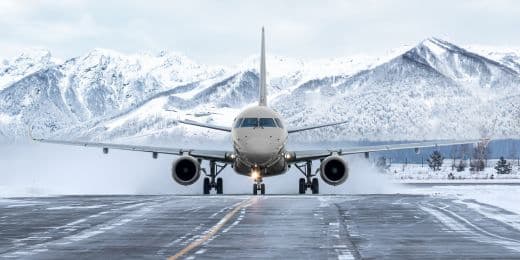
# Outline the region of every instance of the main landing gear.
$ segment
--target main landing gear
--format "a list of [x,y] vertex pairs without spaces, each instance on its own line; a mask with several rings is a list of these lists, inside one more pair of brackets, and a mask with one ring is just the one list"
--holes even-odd
[[265,185],[261,177],[259,177],[254,180],[255,182],[255,184],[253,184],[253,195],[257,195],[259,190],[260,192],[260,194],[263,195],[265,194]]
[[305,194],[305,193],[308,188],[311,189],[312,194],[319,194],[319,183],[317,178],[315,176],[318,174],[312,174],[312,161],[307,161],[301,164],[295,164],[296,168],[306,177],[304,178],[300,178],[299,181],[299,194]]
[[214,161],[210,161],[209,163],[210,169],[210,174],[207,174],[205,170],[203,168],[203,171],[206,177],[204,178],[203,187],[203,194],[210,194],[211,189],[215,189],[217,194],[223,194],[223,179],[219,177],[218,179],[217,176],[226,168],[227,164],[219,164]]

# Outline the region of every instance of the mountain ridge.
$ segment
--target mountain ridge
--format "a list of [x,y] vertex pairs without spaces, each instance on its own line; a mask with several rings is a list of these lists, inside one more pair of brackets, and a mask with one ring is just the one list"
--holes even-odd
[[[295,140],[413,140],[457,138],[477,138],[485,133],[502,137],[518,137],[520,111],[516,105],[520,100],[520,75],[510,60],[484,53],[476,53],[437,38],[430,38],[407,50],[380,58],[364,58],[360,60],[342,58],[326,61],[305,61],[282,57],[268,57],[269,87],[269,103],[285,117],[289,125],[298,126],[344,120],[350,123],[334,128],[325,128],[295,135]],[[43,53],[40,64],[34,64],[38,57],[27,60],[30,65],[17,62],[4,62],[0,69],[0,125],[0,141],[9,142],[26,139],[28,127],[32,127],[38,135],[103,141],[149,134],[154,138],[158,136],[168,138],[179,135],[190,137],[197,136],[208,139],[227,137],[221,134],[176,124],[176,119],[187,118],[220,124],[230,124],[241,107],[255,104],[257,99],[258,70],[254,66],[254,57],[234,68],[202,65],[194,62],[181,54],[162,52],[158,54],[128,55],[109,50],[96,49],[84,55],[61,63],[52,58],[49,53]]]

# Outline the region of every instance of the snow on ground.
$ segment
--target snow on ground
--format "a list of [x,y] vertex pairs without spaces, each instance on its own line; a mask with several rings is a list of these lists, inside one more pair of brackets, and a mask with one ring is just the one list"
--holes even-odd
[[[520,185],[433,185],[427,187],[423,186],[417,187],[408,187],[402,192],[408,194],[419,194],[444,197],[457,200],[457,202],[466,204],[470,208],[474,209],[485,215],[491,216],[512,215],[488,206],[486,204],[501,208],[514,213],[520,215],[520,197],[518,194],[520,189]],[[518,220],[518,226],[520,226],[520,218],[515,216]]]
[[[520,169],[516,161],[513,164],[513,170],[511,174],[503,175],[497,174],[494,168],[497,160],[490,160],[484,171],[480,172],[471,172],[467,167],[465,171],[458,172],[450,167],[451,163],[444,166],[438,171],[434,172],[427,165],[415,164],[392,164],[386,172],[382,174],[397,183],[404,184],[422,184],[417,186],[409,185],[400,185],[401,189],[397,193],[410,194],[418,194],[434,196],[438,196],[455,199],[460,203],[466,204],[470,208],[478,211],[485,216],[506,222],[516,227],[520,227],[520,218],[516,215],[512,215],[483,204],[495,206],[520,215],[520,196],[518,196],[520,189]],[[456,179],[448,179],[448,173],[453,173]]]
[[[470,171],[468,166],[464,171],[459,172],[451,167],[451,163],[446,163],[441,167],[440,171],[434,171],[429,168],[426,162],[423,165],[419,164],[393,164],[388,168],[386,172],[391,178],[400,182],[458,182],[477,181],[500,182],[520,182],[520,168],[517,161],[507,160],[509,162],[513,165],[511,174],[497,174],[494,168],[496,164],[496,160],[489,160],[486,168],[480,172],[474,172]],[[447,179],[449,172],[453,174],[455,178],[454,180]]]

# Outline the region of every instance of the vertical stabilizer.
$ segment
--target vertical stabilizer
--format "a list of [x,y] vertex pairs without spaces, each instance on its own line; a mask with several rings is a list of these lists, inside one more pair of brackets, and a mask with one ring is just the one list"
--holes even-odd
[[259,105],[262,106],[267,106],[267,99],[266,78],[266,72],[265,51],[265,43],[264,28],[262,27],[261,47],[260,68],[260,80],[259,97],[260,95],[259,101]]

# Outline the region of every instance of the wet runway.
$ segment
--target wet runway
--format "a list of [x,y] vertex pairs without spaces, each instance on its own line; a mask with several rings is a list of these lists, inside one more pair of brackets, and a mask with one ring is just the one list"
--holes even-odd
[[503,209],[473,201],[459,201],[447,198],[418,195],[398,195],[288,196],[75,196],[36,198],[0,199],[0,258],[47,259],[176,259],[243,259],[248,258],[279,259],[452,259],[476,259],[481,258],[520,259],[520,217]]

